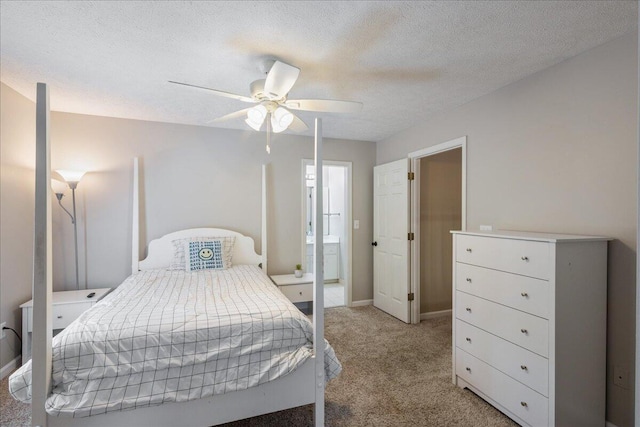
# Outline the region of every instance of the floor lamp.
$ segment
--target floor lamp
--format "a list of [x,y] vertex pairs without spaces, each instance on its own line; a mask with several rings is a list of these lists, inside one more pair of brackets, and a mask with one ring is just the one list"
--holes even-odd
[[59,181],[54,181],[52,186],[60,207],[70,216],[74,229],[75,259],[75,271],[76,287],[79,291],[79,274],[78,251],[78,247],[76,205],[75,191],[80,180],[86,172],[82,171],[59,170],[55,171],[66,181],[66,183],[72,192],[72,213],[67,210],[62,204],[61,201],[64,195],[65,185]]

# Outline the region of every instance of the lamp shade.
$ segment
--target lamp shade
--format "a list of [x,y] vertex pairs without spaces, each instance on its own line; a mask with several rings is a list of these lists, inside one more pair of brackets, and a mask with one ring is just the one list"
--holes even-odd
[[272,115],[271,118],[271,122],[274,133],[279,133],[287,129],[292,122],[294,118],[293,114],[286,109],[282,107],[278,107]]
[[52,191],[56,194],[63,194],[66,190],[68,187],[68,185],[61,181],[54,179],[51,180],[51,185]]
[[70,184],[73,183],[78,183],[86,172],[87,171],[83,171],[61,170],[56,170],[56,171],[66,182]]

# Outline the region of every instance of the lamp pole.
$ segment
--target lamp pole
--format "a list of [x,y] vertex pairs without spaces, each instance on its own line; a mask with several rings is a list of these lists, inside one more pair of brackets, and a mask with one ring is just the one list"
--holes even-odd
[[72,208],[73,210],[72,223],[74,227],[74,233],[75,255],[75,269],[76,287],[79,291],[79,272],[78,249],[77,222],[76,207],[76,203],[75,192],[77,185],[77,183],[68,183],[72,191]]
[[70,216],[72,223],[74,227],[74,238],[75,260],[75,273],[76,287],[79,291],[79,268],[78,249],[78,245],[76,213],[76,204],[75,191],[77,187],[77,182],[68,182],[69,187],[72,192],[72,213],[70,212],[62,205],[61,200],[63,196],[63,193],[56,193],[56,197],[61,208]]

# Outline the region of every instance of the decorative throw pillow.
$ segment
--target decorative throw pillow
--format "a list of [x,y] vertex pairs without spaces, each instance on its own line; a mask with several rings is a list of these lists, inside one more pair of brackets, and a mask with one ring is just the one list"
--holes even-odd
[[221,240],[212,240],[208,241],[189,241],[184,243],[184,248],[186,256],[186,271],[195,271],[209,269],[224,269],[223,260],[222,245],[223,245]]
[[227,236],[223,237],[197,237],[178,239],[172,241],[174,249],[172,262],[169,267],[169,270],[184,270],[187,268],[186,261],[185,242],[200,241],[211,241],[218,240],[222,241],[223,264],[225,269],[232,267],[232,255],[235,242],[235,236]]

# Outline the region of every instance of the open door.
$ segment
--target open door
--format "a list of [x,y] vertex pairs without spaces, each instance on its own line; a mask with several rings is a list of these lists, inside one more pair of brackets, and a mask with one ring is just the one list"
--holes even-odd
[[410,323],[409,239],[409,182],[408,178],[409,164],[409,159],[404,159],[374,167],[374,234],[372,243],[374,252],[374,306],[405,322]]

